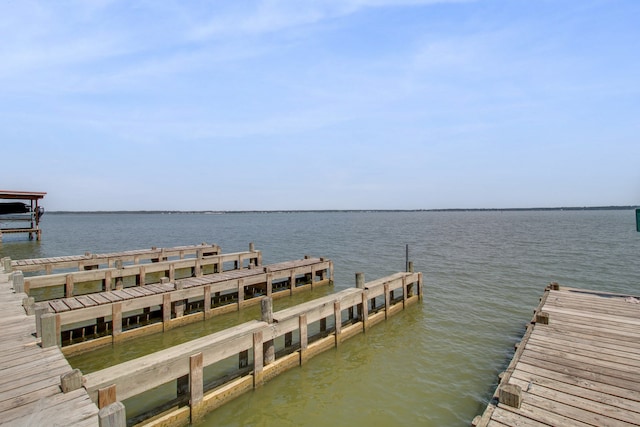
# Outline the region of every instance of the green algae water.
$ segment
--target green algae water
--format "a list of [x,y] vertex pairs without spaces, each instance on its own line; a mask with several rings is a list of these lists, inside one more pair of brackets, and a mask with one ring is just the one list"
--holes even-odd
[[[326,212],[189,214],[47,214],[42,221],[43,241],[29,241],[20,235],[5,235],[0,254],[14,259],[116,251],[152,247],[167,247],[205,242],[219,244],[224,252],[245,251],[251,241],[263,253],[264,264],[302,258],[305,254],[331,258],[335,267],[335,285],[274,302],[277,309],[355,285],[355,272],[364,272],[366,281],[404,270],[406,244],[416,271],[424,272],[425,297],[424,301],[309,361],[304,367],[287,371],[256,391],[250,392],[209,414],[199,426],[353,426],[468,426],[475,415],[481,414],[497,383],[497,377],[511,358],[514,344],[520,339],[545,286],[554,280],[562,285],[638,295],[640,291],[640,234],[636,230],[634,210],[569,211],[421,212]],[[257,306],[171,331],[110,347],[69,359],[72,364],[87,373],[259,317]]]

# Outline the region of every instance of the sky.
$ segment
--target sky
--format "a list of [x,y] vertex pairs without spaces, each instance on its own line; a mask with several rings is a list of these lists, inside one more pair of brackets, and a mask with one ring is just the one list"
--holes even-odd
[[43,204],[47,210],[272,210],[505,208],[640,205],[640,0],[262,0],[250,1],[0,0],[0,190],[47,191]]

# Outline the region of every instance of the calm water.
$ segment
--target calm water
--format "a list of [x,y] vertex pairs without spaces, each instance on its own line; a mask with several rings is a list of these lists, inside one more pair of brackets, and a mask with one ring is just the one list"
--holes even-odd
[[[570,286],[640,295],[640,233],[636,233],[634,211],[614,211],[490,212],[374,212],[231,214],[216,215],[194,214],[48,214],[42,219],[43,242],[28,242],[24,236],[6,236],[0,247],[0,255],[23,258],[117,251],[155,246],[167,247],[205,242],[220,244],[224,252],[247,250],[250,241],[263,251],[264,263],[302,258],[304,254],[327,257],[335,261],[335,290],[354,286],[354,273],[362,271],[368,281],[404,269],[406,243],[416,270],[424,272],[426,291],[424,302],[340,346],[315,358],[303,368],[291,370],[256,392],[249,393],[207,416],[204,426],[309,426],[342,425],[468,426],[473,417],[482,412],[496,385],[496,375],[505,368],[546,284],[553,281]],[[191,337],[258,315],[248,311],[208,323],[189,326],[175,334],[132,343],[94,353],[91,361],[78,357],[70,361],[85,372],[115,361],[127,360],[147,348],[171,345]]]

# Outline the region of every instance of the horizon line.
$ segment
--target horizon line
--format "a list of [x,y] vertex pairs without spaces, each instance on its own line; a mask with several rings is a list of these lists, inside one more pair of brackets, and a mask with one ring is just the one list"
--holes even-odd
[[63,210],[47,211],[48,214],[69,214],[84,213],[93,214],[102,213],[115,214],[119,213],[126,214],[138,214],[142,213],[155,214],[178,213],[197,214],[220,214],[243,213],[305,213],[322,212],[326,213],[335,212],[459,212],[521,211],[562,211],[566,210],[570,211],[591,210],[628,210],[637,209],[639,205],[612,205],[608,206],[580,206],[546,207],[506,208],[443,208],[429,209],[425,208],[409,209],[264,209],[242,210],[173,210],[169,209],[165,210],[85,210],[81,211],[71,210]]

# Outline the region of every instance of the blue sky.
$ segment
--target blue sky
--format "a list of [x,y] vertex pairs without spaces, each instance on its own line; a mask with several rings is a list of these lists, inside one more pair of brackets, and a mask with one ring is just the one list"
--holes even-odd
[[633,0],[530,0],[424,1],[417,0],[217,1],[20,1],[0,1],[0,189],[49,192],[43,203],[48,210],[141,210],[406,209],[635,205],[640,203],[640,2]]

